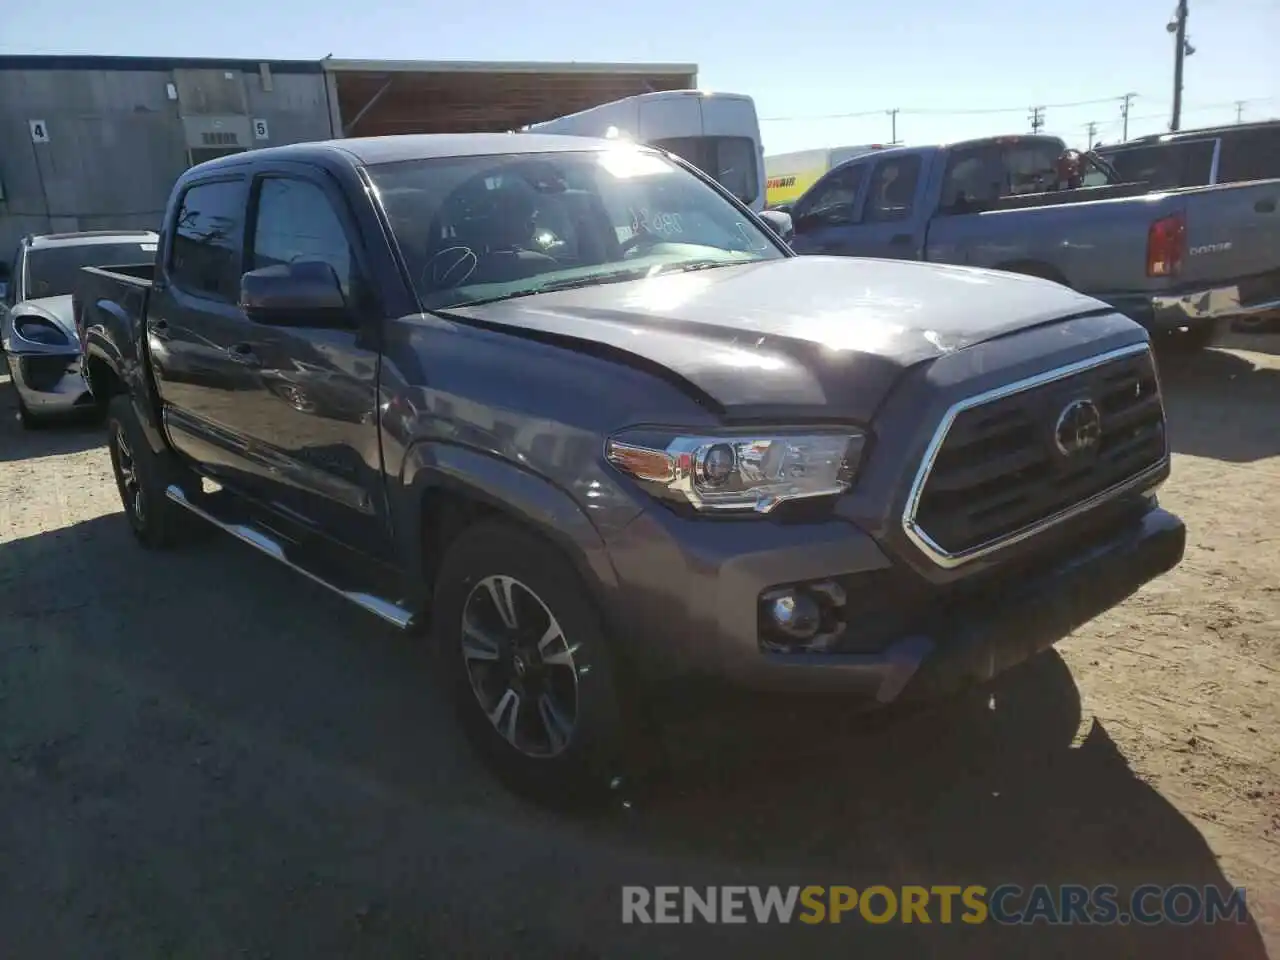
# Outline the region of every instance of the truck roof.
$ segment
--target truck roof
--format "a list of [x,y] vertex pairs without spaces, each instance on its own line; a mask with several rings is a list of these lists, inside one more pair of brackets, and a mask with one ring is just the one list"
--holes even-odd
[[31,249],[42,249],[59,247],[117,243],[123,241],[136,240],[142,242],[158,239],[158,234],[149,230],[104,230],[30,235],[26,238],[26,245]]
[[340,156],[367,165],[413,160],[520,153],[578,152],[617,147],[617,141],[575,136],[528,133],[464,133],[460,134],[424,134],[342,139],[294,144],[226,156],[199,165],[201,170],[221,166],[233,166],[249,157],[272,156],[282,159],[301,160]]

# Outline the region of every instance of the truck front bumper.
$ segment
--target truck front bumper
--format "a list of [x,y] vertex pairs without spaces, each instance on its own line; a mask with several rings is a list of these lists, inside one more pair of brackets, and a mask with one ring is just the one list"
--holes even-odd
[[[666,655],[664,673],[675,667],[754,689],[848,693],[874,704],[937,695],[983,681],[1049,647],[1178,564],[1185,548],[1185,527],[1178,518],[1145,499],[1121,524],[1073,549],[1054,549],[1056,559],[1040,561],[1029,576],[1017,562],[1018,573],[989,577],[982,591],[948,592],[886,558],[868,535],[847,524],[822,524],[808,548],[799,547],[796,528],[775,531],[776,550],[716,558],[716,552],[746,538],[759,543],[759,535],[740,528],[756,524],[702,524],[708,538],[696,546],[668,553],[659,575],[650,568],[649,583],[631,597],[625,628],[638,652]],[[825,652],[791,652],[763,639],[760,598],[778,583],[819,580],[824,574],[848,587],[847,620],[855,651],[838,642]],[[661,538],[651,514],[642,535],[649,561]],[[630,582],[629,551],[615,552],[615,568]],[[914,595],[893,594],[892,579],[912,581]]]

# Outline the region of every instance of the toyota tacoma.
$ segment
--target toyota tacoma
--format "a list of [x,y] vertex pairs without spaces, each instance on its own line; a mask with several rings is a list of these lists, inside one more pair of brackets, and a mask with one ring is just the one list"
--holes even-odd
[[1180,562],[1185,527],[1156,503],[1171,463],[1159,378],[1146,331],[1105,304],[1046,280],[958,266],[794,255],[784,241],[786,216],[755,215],[692,166],[648,146],[537,135],[437,135],[345,140],[252,151],[194,166],[173,187],[153,269],[85,269],[74,307],[93,394],[107,400],[110,455],[128,523],[144,547],[169,547],[216,526],[402,629],[425,626],[463,727],[501,775],[544,796],[594,788],[619,770],[655,685],[698,676],[759,689],[837,693],[867,707],[942,693],[984,680],[1054,643]]

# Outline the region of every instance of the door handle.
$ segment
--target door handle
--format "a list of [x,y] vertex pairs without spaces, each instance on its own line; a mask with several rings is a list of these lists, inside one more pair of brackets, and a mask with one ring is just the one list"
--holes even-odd
[[151,322],[150,326],[152,333],[164,333],[168,331],[169,325],[167,321],[163,319],[159,319]]
[[1262,199],[1256,202],[1254,206],[1255,211],[1261,213],[1272,213],[1276,211],[1277,205],[1277,200],[1273,197]]
[[232,360],[243,365],[253,367],[261,367],[261,362],[253,350],[251,344],[242,342],[233,345],[228,348],[227,353]]

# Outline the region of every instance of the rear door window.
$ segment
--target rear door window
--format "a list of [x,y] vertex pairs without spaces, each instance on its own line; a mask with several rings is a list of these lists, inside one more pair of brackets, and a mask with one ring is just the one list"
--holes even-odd
[[176,288],[191,295],[232,303],[238,301],[241,276],[246,188],[244,180],[238,178],[197,183],[187,188],[180,201],[174,227],[169,269],[170,280]]

